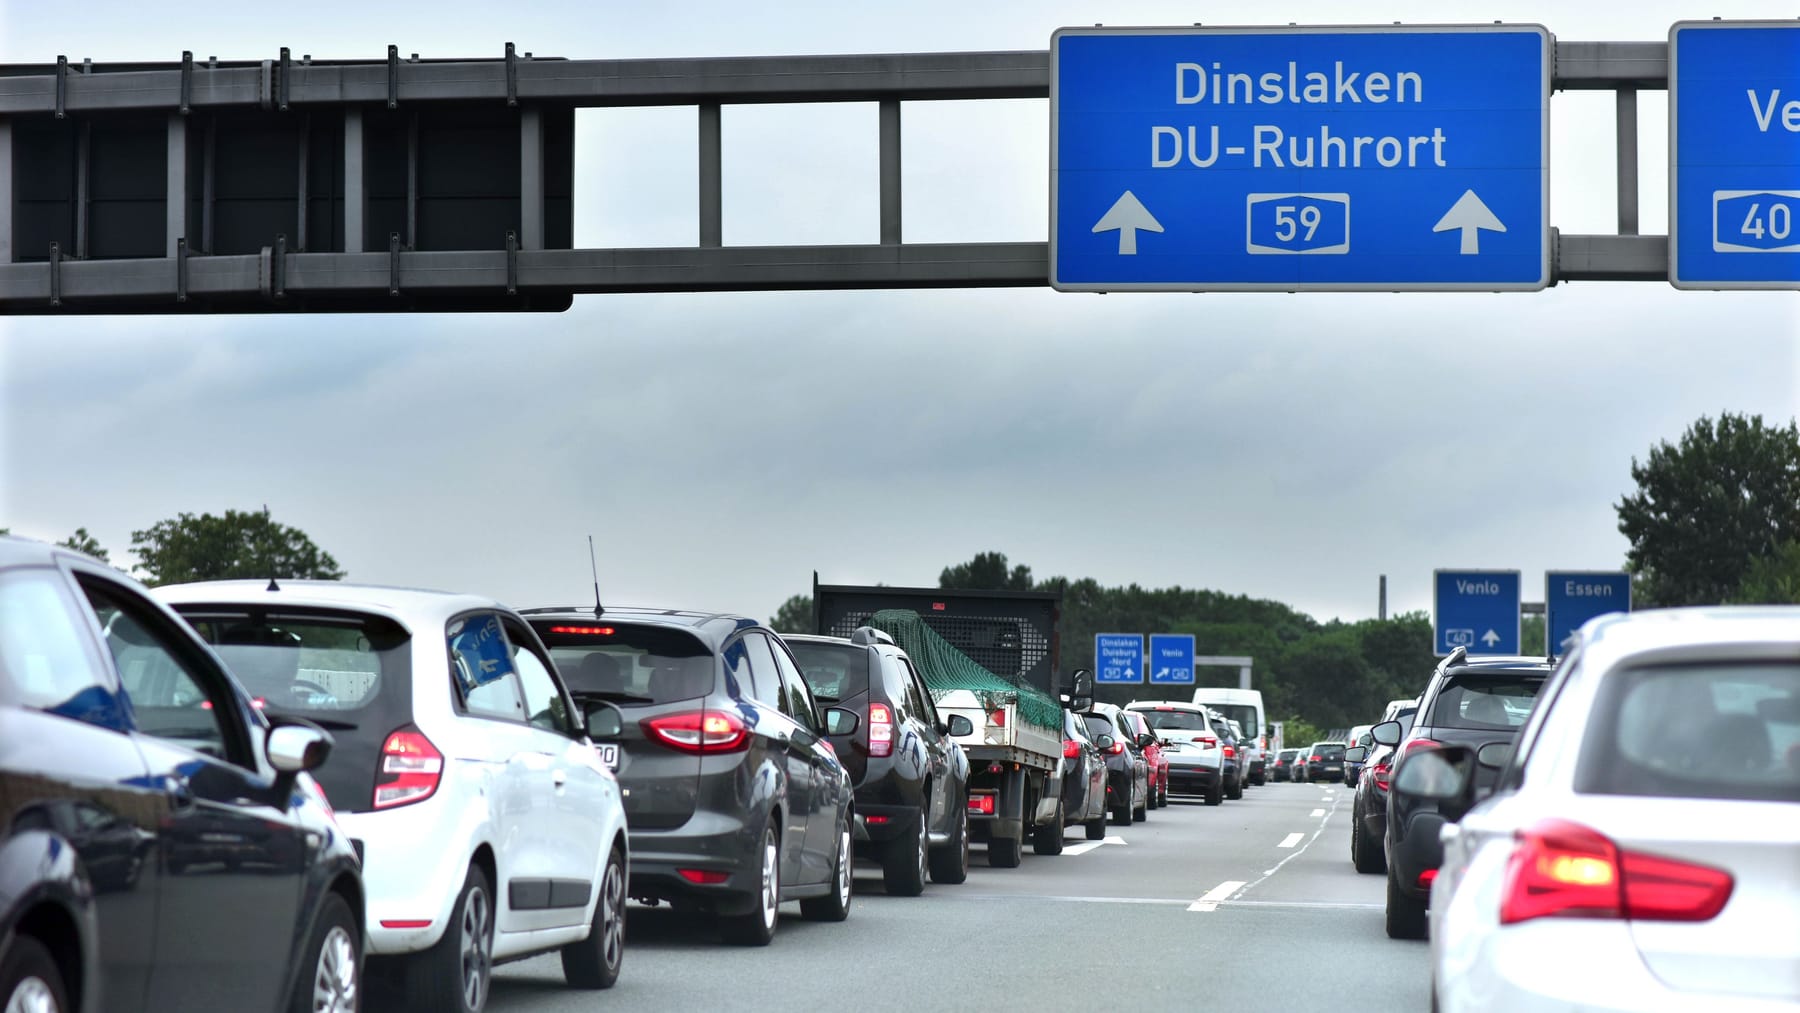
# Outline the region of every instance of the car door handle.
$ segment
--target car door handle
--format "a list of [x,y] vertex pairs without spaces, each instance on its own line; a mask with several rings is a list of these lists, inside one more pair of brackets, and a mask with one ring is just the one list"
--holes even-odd
[[567,771],[560,767],[552,772],[551,778],[554,790],[559,793],[563,791],[567,783],[568,777]]

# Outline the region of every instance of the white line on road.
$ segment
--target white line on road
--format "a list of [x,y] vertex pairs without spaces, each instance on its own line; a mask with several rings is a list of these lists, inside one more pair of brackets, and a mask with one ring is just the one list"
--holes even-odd
[[1326,811],[1322,808],[1315,808],[1310,813],[1308,818],[1316,819],[1324,816]]
[[[1329,812],[1326,817],[1321,819],[1319,826],[1305,844],[1283,859],[1272,868],[1264,871],[1262,877],[1255,881],[1248,884],[1238,895],[1240,897],[1278,872],[1281,867],[1301,854],[1315,842],[1328,824]],[[1203,910],[1216,910],[1216,903]],[[1336,805],[1335,800],[1331,808],[1334,813]],[[1189,910],[1196,909],[1191,906]]]
[[1295,846],[1304,838],[1305,834],[1301,832],[1296,832],[1288,835],[1282,840],[1278,847],[1283,848],[1291,848]]
[[1116,836],[1109,836],[1101,840],[1095,841],[1086,841],[1065,847],[1063,854],[1075,856],[1085,854],[1106,845],[1124,845],[1128,842],[1123,838]]
[[1227,881],[1220,884],[1193,902],[1186,910],[1193,912],[1208,912],[1216,910],[1218,903],[1224,900],[1246,884],[1242,881]]

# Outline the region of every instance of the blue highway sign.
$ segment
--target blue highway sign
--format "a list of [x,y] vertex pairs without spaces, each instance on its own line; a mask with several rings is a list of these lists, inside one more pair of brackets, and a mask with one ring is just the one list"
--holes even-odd
[[1630,611],[1631,583],[1628,573],[1613,571],[1590,572],[1550,571],[1546,573],[1546,654],[1560,653],[1562,643],[1590,619],[1610,613]]
[[1518,655],[1521,651],[1521,581],[1519,571],[1475,570],[1460,571],[1436,570],[1434,574],[1434,651],[1440,656],[1450,654],[1456,647],[1465,647],[1470,655],[1487,654]]
[[1063,291],[1372,290],[1537,290],[1551,281],[1548,204],[1551,35],[1540,26],[1471,26],[1109,29],[1064,28],[1051,41],[1051,285]]
[[1139,634],[1100,633],[1095,635],[1095,680],[1097,684],[1139,683],[1143,681],[1144,646],[1143,637]]
[[1195,639],[1193,635],[1170,634],[1152,634],[1149,639],[1149,682],[1153,684],[1193,684],[1195,680]]
[[1669,105],[1670,282],[1679,288],[1710,289],[1753,288],[1800,289],[1800,22],[1705,22],[1679,22],[1670,30]]

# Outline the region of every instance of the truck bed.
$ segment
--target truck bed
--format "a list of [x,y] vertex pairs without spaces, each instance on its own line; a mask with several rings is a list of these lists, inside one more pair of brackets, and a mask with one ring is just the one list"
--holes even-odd
[[976,694],[966,689],[932,693],[941,716],[956,713],[967,717],[975,727],[973,734],[956,738],[971,760],[1016,762],[1039,768],[1055,768],[1060,762],[1062,751],[1062,729],[1045,727],[1024,720],[1014,705],[1006,704],[997,709],[1006,718],[1002,724],[991,721],[991,713]]

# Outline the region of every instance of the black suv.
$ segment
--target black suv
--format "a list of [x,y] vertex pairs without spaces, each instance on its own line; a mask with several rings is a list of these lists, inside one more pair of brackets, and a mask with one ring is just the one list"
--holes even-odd
[[[1469,658],[1461,647],[1439,664],[1420,699],[1419,708],[1403,743],[1401,721],[1386,721],[1370,730],[1375,743],[1397,747],[1393,765],[1396,771],[1412,750],[1437,745],[1460,745],[1475,750],[1491,742],[1513,743],[1553,666],[1544,660],[1523,658]],[[1443,859],[1439,833],[1447,821],[1439,802],[1419,799],[1391,787],[1388,796],[1384,848],[1387,860],[1386,931],[1391,938],[1420,939],[1426,935],[1426,912],[1431,884]],[[1491,791],[1498,772],[1483,768],[1476,775],[1477,798]]]
[[636,899],[714,914],[728,942],[766,946],[775,931],[779,903],[797,899],[809,920],[840,921],[848,914],[853,870],[851,855],[854,809],[849,779],[827,739],[827,722],[853,722],[848,712],[821,709],[782,640],[753,619],[674,609],[532,608],[521,612],[548,648],[572,695],[588,710],[592,739],[618,746],[617,776],[623,791],[631,857],[629,894]]
[[303,720],[269,720],[185,623],[118,571],[75,553],[23,539],[0,537],[0,1009],[252,1010],[349,1008],[361,991],[364,898],[357,857],[306,772],[323,764],[333,744],[330,735]]
[[853,730],[830,738],[854,785],[857,819],[855,838],[857,853],[880,861],[887,893],[915,897],[923,892],[927,873],[934,882],[956,884],[967,879],[969,846],[967,804],[968,760],[952,736],[973,734],[972,722],[961,714],[941,719],[930,694],[908,656],[884,632],[862,626],[849,639],[785,634],[784,638],[817,700],[848,711],[860,718]]

